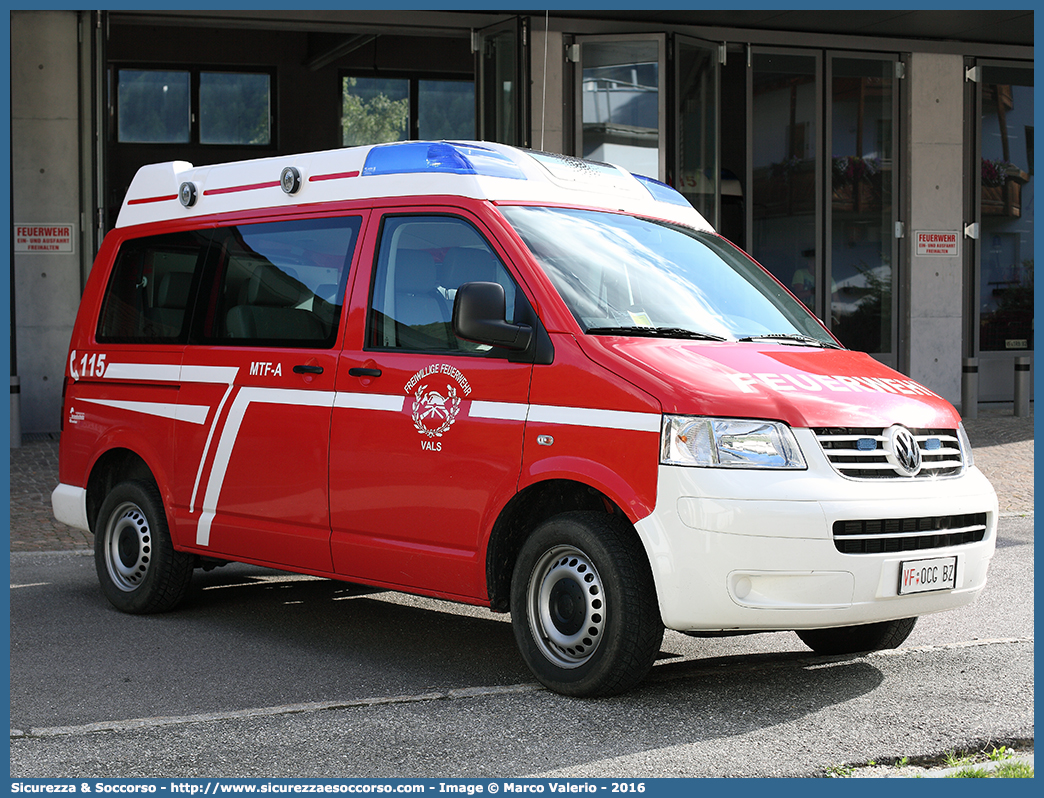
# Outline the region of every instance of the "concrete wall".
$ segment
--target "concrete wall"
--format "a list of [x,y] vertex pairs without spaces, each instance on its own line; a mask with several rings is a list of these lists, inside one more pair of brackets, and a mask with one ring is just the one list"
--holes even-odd
[[61,393],[67,349],[81,292],[79,251],[80,199],[78,60],[78,14],[72,11],[25,12],[11,11],[11,151],[13,187],[12,222],[73,224],[73,253],[16,253],[14,259],[17,374],[21,383],[21,420],[23,433],[58,431],[59,426]]
[[531,144],[534,149],[556,152],[571,152],[564,140],[563,121],[565,110],[563,94],[564,47],[562,32],[554,30],[545,31],[545,19],[536,14],[532,19],[530,55],[530,70],[531,74],[530,93]]
[[[962,255],[967,242],[963,239],[964,101],[964,64],[961,56],[912,53],[909,64],[909,167],[910,211],[906,242],[910,252],[908,336],[910,376],[952,402],[960,402],[961,384],[963,285]],[[959,250],[956,256],[916,256],[916,234],[920,231],[948,231],[957,233]]]

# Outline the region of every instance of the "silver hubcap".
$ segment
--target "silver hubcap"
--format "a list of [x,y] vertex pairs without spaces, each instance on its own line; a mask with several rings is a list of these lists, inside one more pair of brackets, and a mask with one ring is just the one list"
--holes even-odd
[[596,651],[602,638],[605,621],[604,597],[601,580],[589,557],[578,549],[568,546],[557,546],[544,553],[533,570],[528,589],[530,623],[535,632],[536,642],[547,659],[563,668],[576,668],[587,662]]
[[146,576],[151,558],[151,533],[146,516],[134,502],[127,502],[118,506],[109,519],[105,532],[105,560],[109,575],[116,586],[122,590],[129,592],[135,590]]

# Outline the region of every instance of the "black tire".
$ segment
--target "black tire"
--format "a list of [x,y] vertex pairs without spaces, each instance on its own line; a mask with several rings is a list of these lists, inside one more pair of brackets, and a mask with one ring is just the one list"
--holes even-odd
[[907,639],[914,627],[918,618],[914,617],[870,624],[834,628],[802,630],[796,632],[800,639],[815,652],[822,654],[847,654],[896,648]]
[[124,612],[138,614],[165,612],[174,608],[187,594],[194,564],[194,556],[174,550],[161,497],[155,484],[145,481],[126,481],[114,487],[101,506],[95,528],[95,566],[103,594],[118,609]]
[[553,517],[539,526],[524,543],[514,569],[511,591],[512,624],[520,652],[537,679],[551,690],[571,696],[602,696],[622,693],[640,682],[650,670],[660,649],[664,631],[655,595],[655,587],[645,552],[627,521],[621,517],[591,512],[572,512]]

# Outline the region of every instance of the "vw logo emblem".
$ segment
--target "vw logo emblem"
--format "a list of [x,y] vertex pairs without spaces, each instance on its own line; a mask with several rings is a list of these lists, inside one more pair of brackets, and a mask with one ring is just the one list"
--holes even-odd
[[922,458],[921,451],[913,434],[909,429],[901,425],[894,425],[884,432],[887,444],[886,453],[887,460],[899,476],[915,476],[920,472],[922,465]]

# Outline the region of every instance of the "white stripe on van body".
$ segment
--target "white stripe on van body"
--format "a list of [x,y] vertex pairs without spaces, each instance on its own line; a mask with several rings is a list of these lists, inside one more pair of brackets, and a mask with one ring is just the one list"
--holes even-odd
[[[228,467],[247,409],[254,403],[277,404],[402,413],[406,396],[373,393],[316,391],[284,388],[242,387],[236,392],[235,380],[239,372],[239,367],[126,363],[110,363],[105,372],[105,378],[150,382],[188,382],[210,384],[224,384],[228,386],[217,406],[200,459],[189,507],[190,514],[194,512],[205,463],[219,425],[214,461],[206,484],[196,536],[196,545],[208,546],[212,524]],[[468,418],[526,422],[628,431],[660,432],[661,416],[657,413],[609,410],[605,409],[474,400],[470,406]],[[199,424],[205,423],[212,407],[205,405],[181,405],[170,403],[84,399],[87,401],[136,412]],[[234,391],[235,395],[224,423],[220,424],[222,410]]]
[[220,435],[203,500],[202,513],[197,527],[196,540],[197,545],[208,546],[211,526],[229,462],[245,413],[251,404],[262,403],[333,408],[334,392],[290,389],[245,387],[240,389],[232,403]]
[[85,398],[81,398],[76,401],[136,412],[153,416],[177,420],[181,420],[196,424],[204,424],[210,409],[207,405],[185,405],[173,403],[147,402]]

